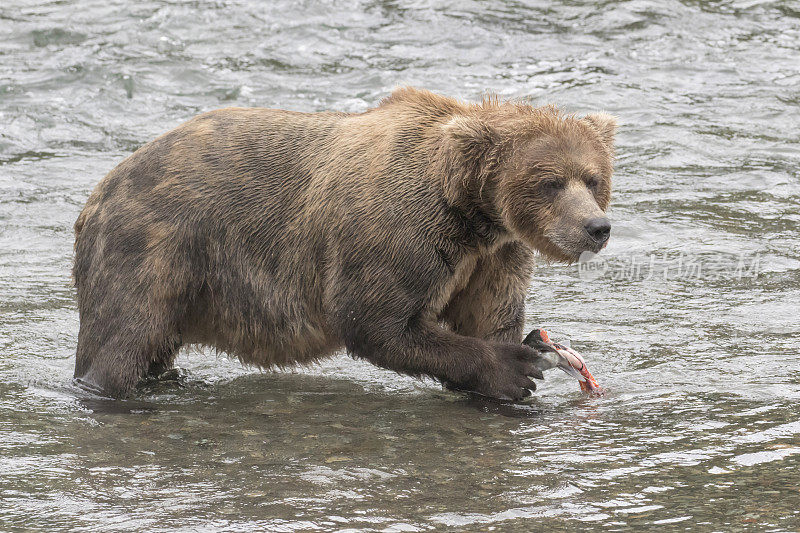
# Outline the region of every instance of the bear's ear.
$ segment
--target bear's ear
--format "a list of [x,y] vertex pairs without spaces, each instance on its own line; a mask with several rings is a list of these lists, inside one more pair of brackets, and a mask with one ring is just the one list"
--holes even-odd
[[613,148],[615,135],[617,128],[617,118],[607,113],[596,113],[585,116],[584,120],[594,129],[599,133],[602,142],[609,148]]
[[482,197],[499,163],[500,137],[495,128],[480,117],[472,115],[457,115],[443,125],[444,149],[447,156],[442,159],[444,166],[442,174],[445,195],[453,203],[462,203],[471,199]]
[[499,136],[493,127],[479,117],[458,115],[454,117],[447,123],[443,127],[446,135],[450,140],[458,155],[462,157],[467,166],[476,170],[485,171],[495,163],[496,155],[499,145]]

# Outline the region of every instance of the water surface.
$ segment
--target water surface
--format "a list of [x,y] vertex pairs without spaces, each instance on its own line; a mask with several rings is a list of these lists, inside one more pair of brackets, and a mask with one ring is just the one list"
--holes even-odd
[[[800,170],[800,9],[791,1],[424,2],[62,1],[5,0],[0,6],[0,354],[0,530],[156,531],[189,530],[248,531],[423,531],[431,529],[477,531],[677,529],[795,531],[800,530]],[[546,327],[581,351],[609,395],[586,399],[566,376],[550,374],[530,405],[512,407],[477,401],[340,356],[311,369],[274,373],[248,369],[212,353],[182,353],[178,380],[148,384],[129,402],[101,401],[70,386],[79,321],[69,277],[73,222],[95,183],[140,145],[202,111],[231,105],[362,111],[403,83],[475,100],[487,90],[581,113],[602,108],[621,117],[613,208],[614,235],[596,280],[572,266],[540,264],[529,291],[527,325]]]

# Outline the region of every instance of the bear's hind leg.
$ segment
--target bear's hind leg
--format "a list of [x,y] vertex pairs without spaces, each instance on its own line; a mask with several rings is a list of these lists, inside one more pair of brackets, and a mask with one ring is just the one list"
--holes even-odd
[[178,351],[182,344],[180,340],[176,337],[175,339],[168,339],[162,348],[155,351],[151,362],[146,373],[147,377],[158,377],[165,372],[173,368],[175,359]]
[[118,314],[112,319],[100,320],[95,316],[86,316],[88,313],[81,313],[81,324],[79,332],[75,372],[74,377],[85,386],[102,390],[103,393],[115,397],[126,396],[147,374],[170,368],[181,342],[175,328],[168,327],[163,321],[144,323],[140,317]]

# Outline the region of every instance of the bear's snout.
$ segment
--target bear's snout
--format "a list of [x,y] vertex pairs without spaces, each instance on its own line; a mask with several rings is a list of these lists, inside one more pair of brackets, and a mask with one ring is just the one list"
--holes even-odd
[[605,217],[595,217],[590,219],[585,223],[584,228],[589,237],[599,245],[603,245],[609,240],[611,229],[611,225],[609,219]]

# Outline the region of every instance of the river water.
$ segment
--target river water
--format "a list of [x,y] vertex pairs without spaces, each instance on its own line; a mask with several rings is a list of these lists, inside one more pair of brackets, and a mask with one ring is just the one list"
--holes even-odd
[[[800,10],[796,2],[766,0],[581,2],[350,2],[103,0],[62,1],[2,0],[0,15],[0,530],[95,531],[358,531],[479,531],[689,529],[696,531],[800,531],[800,501]],[[79,321],[69,276],[74,221],[93,186],[118,162],[150,139],[205,110],[234,105],[361,112],[401,84],[410,84],[471,100],[490,90],[504,97],[526,97],[579,113],[602,109],[620,116],[611,244],[601,257],[580,265],[539,265],[528,298],[527,326],[544,326],[582,352],[608,395],[587,399],[568,376],[550,372],[531,403],[516,406],[487,403],[443,391],[433,382],[405,378],[340,355],[317,367],[289,372],[259,372],[209,352],[182,352],[174,379],[145,384],[130,401],[111,402],[84,395],[70,385]]]

